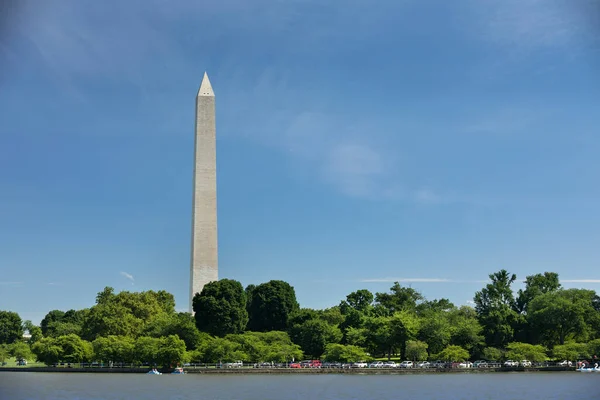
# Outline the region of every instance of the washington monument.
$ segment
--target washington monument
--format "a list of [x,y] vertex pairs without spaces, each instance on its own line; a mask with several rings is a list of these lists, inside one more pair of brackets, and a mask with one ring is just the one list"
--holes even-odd
[[215,111],[215,96],[208,77],[205,73],[196,98],[196,112],[193,193],[192,222],[191,262],[190,271],[190,287],[189,310],[193,313],[192,302],[194,295],[201,292],[205,284],[218,280],[217,213],[216,162],[216,134]]

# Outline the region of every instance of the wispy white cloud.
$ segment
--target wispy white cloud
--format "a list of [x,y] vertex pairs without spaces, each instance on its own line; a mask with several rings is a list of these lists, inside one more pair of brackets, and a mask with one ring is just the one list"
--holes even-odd
[[600,279],[561,279],[560,282],[563,283],[600,283]]
[[126,272],[121,271],[120,274],[132,282],[132,286],[134,283],[134,279],[133,275],[130,274]]
[[368,278],[366,279],[360,279],[359,282],[368,283],[392,283],[396,282],[403,283],[488,283],[488,280],[462,280],[442,278]]
[[[597,1],[545,0],[471,0],[469,10],[472,14],[470,20],[474,29],[470,32],[472,37],[495,49],[493,57],[482,65],[476,65],[471,75],[493,80],[506,74],[523,73],[523,68],[527,68],[532,74],[542,74],[553,70],[557,63],[588,57],[592,49],[598,50],[599,46],[597,33],[598,23],[591,15],[599,15],[600,5]],[[550,52],[560,52],[560,56],[551,61],[527,63],[533,57],[546,55]]]
[[513,48],[522,48],[526,49],[543,48],[572,47],[580,43],[582,36],[589,32],[589,25],[585,21],[586,6],[585,2],[558,0],[493,0],[481,1],[477,0],[477,6],[480,10],[481,22],[487,27],[488,38],[496,43],[509,46]]

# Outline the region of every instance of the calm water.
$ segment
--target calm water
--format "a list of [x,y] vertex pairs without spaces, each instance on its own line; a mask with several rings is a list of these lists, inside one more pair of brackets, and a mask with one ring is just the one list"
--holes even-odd
[[220,400],[283,400],[300,399],[305,400],[354,399],[369,400],[392,399],[457,400],[478,399],[506,400],[521,399],[585,399],[600,398],[600,373],[501,373],[477,374],[386,375],[200,375],[192,374],[180,376],[169,375],[155,376],[132,374],[31,373],[0,372],[0,399],[20,400],[25,399],[48,400],[100,399],[111,400],[122,399],[165,400],[169,399]]

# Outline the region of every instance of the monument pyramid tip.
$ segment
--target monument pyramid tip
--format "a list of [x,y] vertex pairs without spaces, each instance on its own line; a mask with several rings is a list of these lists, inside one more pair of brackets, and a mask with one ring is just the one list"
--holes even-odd
[[197,96],[214,96],[214,93],[209,79],[206,71],[205,71],[199,90]]

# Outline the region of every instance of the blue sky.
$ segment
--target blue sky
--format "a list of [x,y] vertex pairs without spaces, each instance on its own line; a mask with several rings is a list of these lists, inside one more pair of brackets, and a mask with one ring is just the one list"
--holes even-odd
[[522,278],[543,271],[558,272],[565,286],[600,289],[600,175],[598,130],[600,97],[598,9],[590,1],[526,0],[397,1],[228,0],[191,2],[103,1],[21,2],[0,25],[0,308],[13,310],[37,323],[50,310],[90,307],[105,285],[121,290],[165,289],[176,296],[178,310],[186,310],[188,290],[195,95],[205,70],[210,76],[217,102],[218,201],[220,277],[238,279],[245,285],[279,278],[294,285],[301,306],[321,308],[334,305],[353,290],[387,291],[396,279],[417,289],[430,299],[443,297],[465,305],[493,271],[505,268]]

